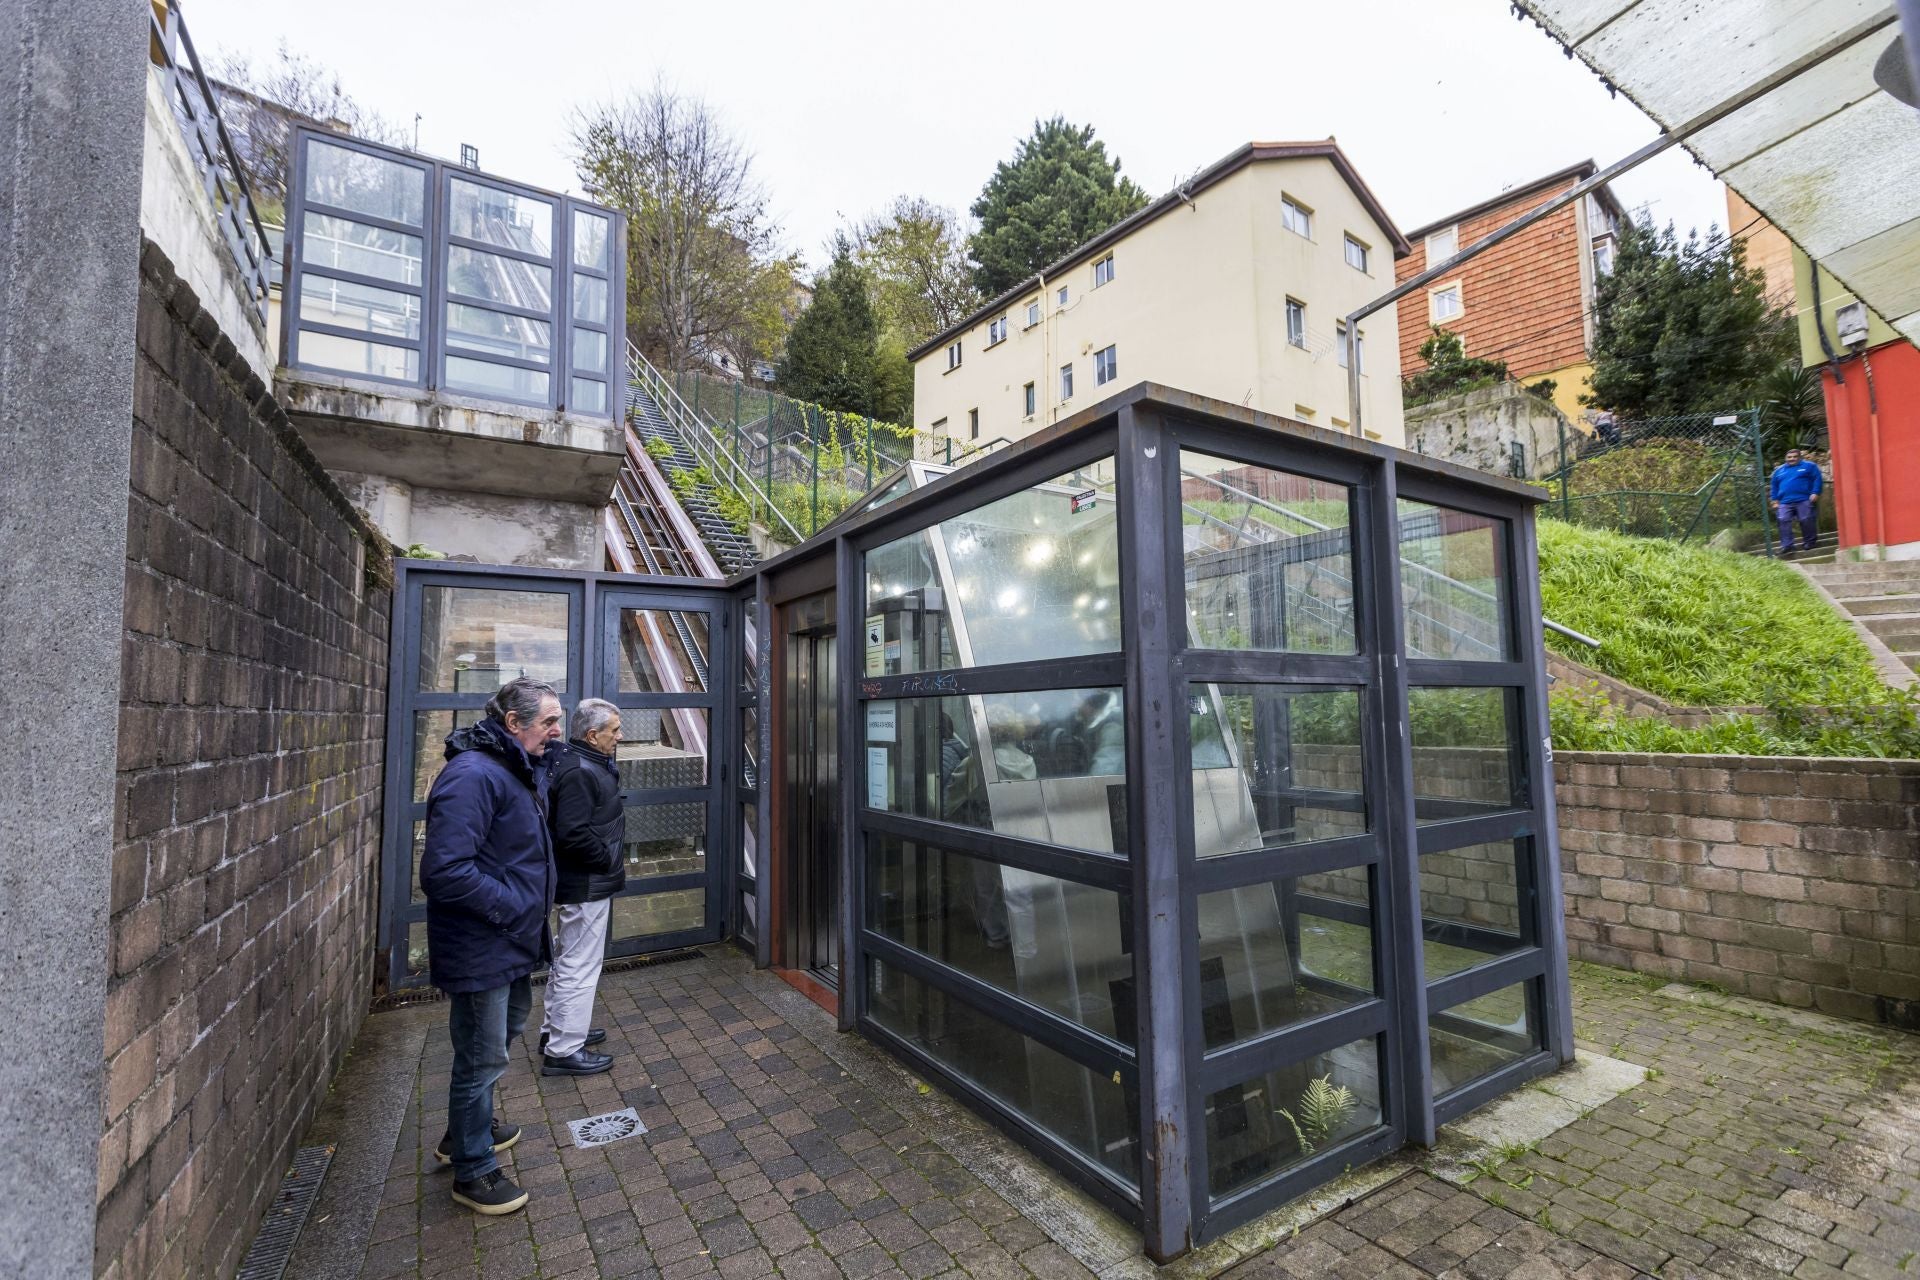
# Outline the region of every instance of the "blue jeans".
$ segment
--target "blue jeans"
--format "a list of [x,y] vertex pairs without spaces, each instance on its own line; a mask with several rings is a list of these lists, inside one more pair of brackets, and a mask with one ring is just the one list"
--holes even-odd
[[1798,522],[1803,549],[1813,549],[1817,540],[1817,525],[1814,502],[1810,499],[1797,502],[1778,502],[1776,513],[1780,535],[1780,545],[1784,551],[1794,550],[1793,533],[1793,523]]
[[505,987],[450,995],[449,1030],[454,1053],[449,1090],[447,1148],[457,1182],[471,1182],[498,1168],[491,1137],[494,1108],[494,1088],[508,1065],[510,1044],[523,1033],[531,1006],[531,978],[523,976]]

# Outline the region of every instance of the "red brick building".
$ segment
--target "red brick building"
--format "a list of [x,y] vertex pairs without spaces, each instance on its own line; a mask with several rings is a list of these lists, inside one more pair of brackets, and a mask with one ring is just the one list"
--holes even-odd
[[[1407,377],[1425,368],[1418,351],[1436,325],[1459,335],[1468,355],[1505,360],[1513,377],[1529,383],[1552,377],[1557,386],[1552,400],[1572,419],[1579,416],[1578,396],[1588,384],[1594,281],[1610,268],[1619,226],[1626,213],[1604,186],[1430,284],[1423,294],[1402,300],[1398,310],[1402,373]],[[1594,162],[1585,161],[1408,232],[1413,252],[1395,262],[1396,279],[1404,281],[1595,174]]]

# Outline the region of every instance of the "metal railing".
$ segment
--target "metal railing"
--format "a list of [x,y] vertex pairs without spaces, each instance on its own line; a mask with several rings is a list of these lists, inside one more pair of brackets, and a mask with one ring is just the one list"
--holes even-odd
[[151,11],[151,57],[165,77],[168,101],[197,169],[228,250],[245,281],[249,300],[264,323],[267,317],[269,288],[274,276],[272,249],[229,132],[222,120],[216,96],[180,14],[178,0],[169,0]]

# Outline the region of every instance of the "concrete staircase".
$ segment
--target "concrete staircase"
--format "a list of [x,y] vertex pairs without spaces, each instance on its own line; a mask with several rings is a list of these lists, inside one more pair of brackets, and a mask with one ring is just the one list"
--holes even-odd
[[[753,566],[760,559],[751,540],[739,531],[724,517],[710,485],[695,488],[679,502],[725,574],[733,575]],[[636,382],[628,383],[629,420],[644,444],[659,440],[672,452],[661,461],[664,471],[695,470],[700,461],[646,390]]]
[[1868,561],[1803,564],[1802,569],[1844,610],[1881,641],[1910,670],[1920,670],[1920,561]]

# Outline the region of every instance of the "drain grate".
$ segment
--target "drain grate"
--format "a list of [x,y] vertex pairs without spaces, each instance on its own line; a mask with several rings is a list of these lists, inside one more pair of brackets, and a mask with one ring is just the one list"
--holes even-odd
[[576,1148],[593,1148],[648,1132],[632,1107],[615,1112],[594,1116],[581,1120],[568,1122]]
[[298,1148],[292,1166],[262,1221],[236,1276],[236,1280],[280,1280],[334,1154],[333,1146]]

